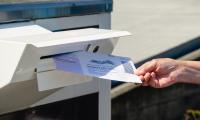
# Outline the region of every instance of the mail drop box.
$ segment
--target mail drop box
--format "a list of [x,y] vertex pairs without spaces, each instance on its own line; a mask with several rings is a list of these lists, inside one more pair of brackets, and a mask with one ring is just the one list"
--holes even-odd
[[118,38],[129,35],[129,32],[109,30],[111,27],[112,0],[61,0],[22,0],[8,0],[4,1],[0,1],[0,62],[1,66],[0,71],[0,120],[14,120],[18,119],[22,120],[37,119],[56,119],[79,120],[83,119],[92,120],[110,120],[111,116],[111,106],[110,93],[111,81],[99,79],[98,78],[86,77],[71,73],[59,71],[55,69],[55,64],[52,57],[61,54],[77,51],[85,51],[110,54],[114,48]]
[[[130,35],[130,33],[125,31],[120,31],[101,29],[91,28],[86,29],[74,30],[56,32],[46,32],[38,34],[28,35],[22,36],[6,37],[7,33],[0,38],[0,50],[1,58],[0,62],[1,66],[0,97],[1,97],[0,106],[0,113],[11,112],[24,109],[27,107],[33,107],[57,101],[59,101],[57,97],[61,97],[63,96],[49,96],[49,100],[40,100],[46,97],[51,93],[56,91],[61,88],[65,87],[67,89],[72,87],[72,90],[67,90],[65,94],[68,92],[69,98],[75,95],[85,94],[81,92],[98,92],[100,88],[98,87],[107,87],[105,86],[101,86],[98,82],[103,80],[93,80],[92,77],[88,77],[76,74],[60,71],[56,69],[54,59],[53,61],[52,56],[68,53],[76,51],[100,52],[104,53],[104,51],[111,40],[116,40],[120,37]],[[86,88],[89,90],[83,91],[84,87],[80,89],[77,85],[86,83],[93,83],[99,86],[91,86],[94,88]],[[106,96],[99,96],[99,99],[110,100],[110,98],[103,98]]]
[[[56,55],[78,51],[101,52],[107,44],[109,39],[116,39],[120,37],[129,35],[130,33],[123,31],[117,31],[101,29],[89,28],[91,29],[86,29],[66,31],[54,33],[50,32],[51,33],[45,33],[37,35],[31,35],[18,37],[6,38],[2,38],[0,41],[1,56],[2,58],[0,63],[2,67],[1,71],[2,79],[0,82],[0,87],[2,88],[7,85],[14,82],[22,82],[27,80],[36,79],[37,77],[39,84],[39,91],[43,91],[46,87],[50,87],[46,89],[49,89],[63,87],[66,85],[74,84],[75,83],[84,82],[84,79],[80,80],[75,78],[77,74],[68,73],[59,71],[56,70],[55,63],[51,57]],[[66,78],[74,78],[72,80]]]

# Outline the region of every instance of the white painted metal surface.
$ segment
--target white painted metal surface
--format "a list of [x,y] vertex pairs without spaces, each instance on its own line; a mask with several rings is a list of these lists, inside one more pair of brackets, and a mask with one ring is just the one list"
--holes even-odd
[[[1,47],[2,51],[8,53],[8,54],[1,53],[3,57],[3,62],[0,62],[0,64],[2,64],[1,74],[5,75],[2,78],[4,83],[0,84],[2,89],[5,85],[12,82],[12,78],[15,78],[15,74],[17,74],[17,76],[23,76],[24,73],[27,73],[27,70],[32,72],[33,75],[34,73],[34,69],[36,69],[39,61],[40,57],[45,56],[59,54],[64,53],[81,50],[85,50],[88,45],[92,44],[96,41],[103,41],[124,36],[129,35],[131,34],[125,31],[115,31],[100,29],[81,29],[83,30],[64,31],[56,33],[48,33],[36,35],[11,38],[0,40]],[[37,77],[41,77],[44,79],[46,78],[40,75]],[[22,78],[22,80],[28,80],[32,78],[27,79],[23,78]],[[9,60],[7,64],[6,65],[7,60]],[[30,70],[32,67],[32,71]],[[13,65],[9,64],[12,63]]]
[[[15,24],[9,24],[0,26],[0,37],[1,45],[0,43],[1,56],[1,60],[2,68],[4,68],[0,70],[1,72],[1,76],[2,80],[0,82],[0,88],[9,83],[10,82],[5,80],[8,79],[12,79],[13,73],[15,71],[21,56],[22,56],[22,54],[25,49],[26,45],[24,44],[15,43],[11,43],[6,41],[3,41],[3,39],[13,38],[23,36],[33,35],[37,35],[47,33],[51,33],[49,30],[45,29],[44,28],[37,25],[33,25],[32,23],[29,23],[25,22],[27,23]],[[15,61],[12,60],[16,59],[15,60]]]
[[[111,109],[110,92],[111,82],[103,80],[97,79],[90,80],[86,82],[81,82],[74,84],[72,84],[66,87],[39,92],[36,80],[35,65],[38,61],[40,56],[54,54],[59,53],[64,50],[68,51],[70,50],[76,50],[72,47],[66,48],[60,44],[58,47],[59,51],[56,46],[53,50],[49,48],[53,48],[47,44],[35,44],[35,46],[17,41],[12,41],[10,38],[10,41],[1,41],[6,44],[2,49],[1,54],[5,53],[6,50],[9,49],[12,51],[18,50],[19,51],[16,55],[12,52],[8,53],[11,55],[5,55],[4,59],[5,67],[10,66],[13,68],[10,73],[15,72],[12,82],[8,80],[7,82],[11,82],[11,83],[0,89],[0,114],[1,114],[37,106],[54,102],[68,99],[85,95],[93,93],[99,93],[99,120],[111,120]],[[98,26],[103,29],[110,29],[110,14],[99,14],[95,15],[90,15],[69,17],[46,19],[44,19],[28,22],[5,24],[0,25],[0,29],[4,28],[10,28],[24,26],[31,24],[37,24],[47,29],[46,33],[47,32],[58,30],[76,29],[77,28],[94,26]],[[97,52],[107,53],[111,53],[114,47],[117,39],[113,39],[105,40],[98,40],[92,43],[91,50],[95,46],[100,46],[100,50]],[[8,65],[12,60],[16,60],[15,65]],[[87,47],[85,46],[83,47],[76,44],[77,48],[84,49]],[[22,36],[17,33],[21,31],[15,31],[17,36]],[[30,31],[26,33],[31,33],[33,34],[39,31],[30,32]],[[13,45],[19,47],[13,47],[11,46],[6,48],[6,46]],[[20,37],[26,39],[24,38],[32,39],[32,37]],[[49,49],[52,52],[48,52]],[[37,52],[41,50],[43,52]],[[33,52],[35,54],[29,54]],[[7,61],[6,57],[9,59]],[[16,57],[19,59],[14,59]],[[80,80],[80,78],[77,80],[76,81]],[[55,43],[51,44],[55,45]],[[18,61],[18,65],[16,65]],[[31,36],[30,34],[27,35]]]
[[[35,35],[31,35],[18,37],[4,38],[0,40],[1,49],[1,53],[3,57],[1,63],[2,68],[0,71],[2,74],[1,78],[2,78],[1,84],[0,97],[4,97],[0,103],[0,112],[3,113],[17,110],[26,108],[28,104],[28,106],[35,106],[61,100],[75,97],[83,95],[89,93],[99,92],[99,110],[101,111],[99,117],[100,120],[106,119],[110,120],[110,82],[101,82],[101,80],[92,80],[92,78],[88,78],[84,80],[82,77],[75,75],[69,74],[59,71],[52,72],[48,70],[39,75],[37,79],[45,80],[50,80],[50,78],[54,81],[47,85],[61,85],[59,80],[66,81],[64,85],[62,82],[62,86],[56,86],[59,87],[63,87],[68,85],[68,87],[59,90],[57,89],[51,91],[47,91],[43,93],[37,92],[37,87],[33,87],[26,91],[21,92],[24,96],[19,95],[11,96],[10,95],[13,89],[16,89],[15,94],[16,92],[26,87],[22,85],[28,84],[32,86],[31,83],[36,86],[35,82],[36,76],[35,69],[42,56],[52,55],[57,54],[79,50],[85,50],[88,44],[100,46],[100,51],[103,53],[104,49],[101,50],[101,46],[111,39],[116,38],[123,36],[129,35],[129,33],[125,32],[97,29],[82,29],[84,30],[62,31],[64,32],[50,33],[52,32]],[[64,96],[59,93],[66,90],[70,93],[68,95]],[[27,100],[27,94],[31,94],[33,98],[32,100]],[[9,106],[4,103],[8,102],[7,99],[14,104]],[[58,96],[53,99],[52,100],[51,96]],[[86,85],[91,85],[94,87],[89,87]],[[80,86],[86,86],[89,88],[82,87]],[[5,55],[3,51],[7,51]],[[19,102],[20,100],[26,102]],[[80,89],[82,91],[76,91]]]
[[[58,91],[54,94],[50,95],[47,97],[36,103],[36,105],[41,105],[45,103],[50,103],[56,101],[62,100],[66,98],[67,99],[71,98],[76,97],[76,93],[75,95],[74,92],[75,90],[81,88],[81,91],[79,91],[77,96],[85,95],[88,94],[98,92],[99,94],[99,120],[110,120],[111,118],[111,100],[110,96],[111,82],[109,81],[101,80],[93,78],[95,80],[93,81],[82,84],[78,84],[74,86],[72,86],[66,87]],[[36,20],[35,23],[49,30],[53,31],[57,30],[77,28],[81,27],[96,26],[96,25],[103,29],[110,29],[111,27],[111,15],[102,13],[103,14],[94,15],[78,16],[68,17],[47,19]],[[99,43],[97,40],[97,44],[102,46],[102,49],[98,51],[104,53],[111,53],[113,50],[117,42],[117,40],[113,41],[106,41],[103,43]],[[98,85],[97,89],[96,91],[94,86]],[[94,88],[94,90],[93,91],[89,88]],[[97,80],[97,83],[93,82]],[[63,94],[66,93],[68,94]]]

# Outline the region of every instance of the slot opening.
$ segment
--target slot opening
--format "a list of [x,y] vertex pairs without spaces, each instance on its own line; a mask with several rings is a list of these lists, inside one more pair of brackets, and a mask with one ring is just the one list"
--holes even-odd
[[78,52],[76,51],[71,51],[73,52],[61,53],[52,55],[42,56],[41,55],[40,59],[45,59],[50,58],[61,55],[66,54],[73,53],[74,52]]
[[99,25],[91,25],[93,26],[88,26],[80,27],[70,28],[64,29],[54,30],[53,32],[67,31],[70,30],[85,29],[88,28],[99,28]]

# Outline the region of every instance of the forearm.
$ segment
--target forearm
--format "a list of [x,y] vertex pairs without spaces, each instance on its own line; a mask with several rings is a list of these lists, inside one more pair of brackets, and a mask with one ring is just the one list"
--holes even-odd
[[179,82],[188,83],[200,84],[200,69],[199,62],[195,62],[191,61],[187,63],[186,61],[185,64],[182,68],[183,68],[182,72],[179,74],[177,79],[179,79]]
[[192,68],[199,70],[200,70],[200,61],[179,61],[179,63],[187,67]]

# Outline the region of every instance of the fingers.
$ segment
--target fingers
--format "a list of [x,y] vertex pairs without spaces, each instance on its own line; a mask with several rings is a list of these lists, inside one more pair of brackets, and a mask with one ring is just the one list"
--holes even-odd
[[156,78],[158,77],[156,76],[155,72],[153,72],[149,74],[145,74],[144,79],[144,84],[143,82],[144,86],[150,86],[154,88],[161,88],[166,87],[167,83],[167,80],[163,79]]
[[149,72],[145,74],[144,78],[145,82],[148,82],[150,80],[151,76],[151,74]]
[[144,76],[140,77],[143,83],[141,84],[144,86],[148,86],[148,81],[150,80],[151,76],[151,74],[150,73],[146,73]]
[[145,86],[150,86],[156,88],[161,88],[162,87],[159,82],[159,81],[156,76],[155,72],[151,72],[153,73],[147,73],[143,76],[140,76],[140,77],[142,81],[142,85]]
[[147,82],[145,82],[145,80],[144,76],[140,75],[142,76],[139,76],[139,77],[142,82],[143,87],[144,86],[148,86]]
[[152,60],[152,61],[146,63],[139,67],[135,72],[135,74],[139,76],[139,75],[143,75],[143,76],[148,73],[150,73],[155,70],[156,70],[156,66],[157,62],[156,60]]
[[152,79],[156,79],[156,76],[155,72],[152,72],[151,75]]
[[151,80],[148,82],[149,86],[156,88],[160,88],[159,81],[157,78],[155,73],[153,71],[151,74]]
[[154,60],[147,62],[138,68],[135,72],[136,75],[140,76],[140,78],[142,81],[142,85],[145,86],[149,86],[149,85],[153,87],[157,85],[157,81],[155,71],[157,68],[156,69],[157,65],[157,60]]

